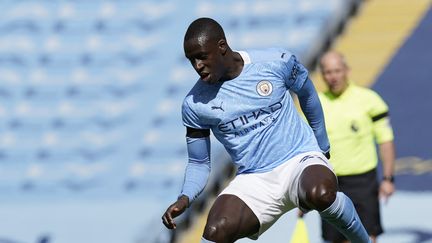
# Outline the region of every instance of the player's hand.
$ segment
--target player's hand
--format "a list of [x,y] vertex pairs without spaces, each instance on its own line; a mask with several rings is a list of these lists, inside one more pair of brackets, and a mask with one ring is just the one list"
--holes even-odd
[[379,197],[384,200],[384,201],[386,204],[390,196],[394,193],[395,189],[395,187],[393,183],[389,181],[385,180],[384,179],[381,183],[379,191]]
[[176,224],[173,219],[176,217],[180,215],[185,211],[189,204],[189,200],[188,197],[183,195],[174,203],[168,207],[168,208],[162,217],[162,221],[165,226],[169,229],[174,229],[176,228]]

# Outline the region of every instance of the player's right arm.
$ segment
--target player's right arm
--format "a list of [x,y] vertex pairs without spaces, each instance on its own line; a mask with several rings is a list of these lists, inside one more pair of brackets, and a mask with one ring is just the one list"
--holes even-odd
[[176,202],[170,205],[162,217],[162,220],[165,226],[170,229],[175,229],[176,225],[173,219],[183,213],[192,202],[202,192],[206,185],[208,180],[211,168],[210,157],[210,139],[209,137],[210,133],[209,129],[198,129],[187,127],[187,131],[186,135],[188,155],[189,158],[185,173],[183,187],[181,193]]

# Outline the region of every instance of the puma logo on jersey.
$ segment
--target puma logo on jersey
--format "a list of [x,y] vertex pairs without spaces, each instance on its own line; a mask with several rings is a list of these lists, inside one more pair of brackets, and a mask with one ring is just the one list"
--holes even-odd
[[224,112],[224,109],[222,107],[223,102],[221,102],[220,106],[212,106],[211,109],[214,110],[220,110]]

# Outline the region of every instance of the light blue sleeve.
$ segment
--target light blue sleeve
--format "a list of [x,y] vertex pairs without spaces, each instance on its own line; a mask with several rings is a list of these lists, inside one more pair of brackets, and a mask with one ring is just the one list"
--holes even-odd
[[312,82],[308,77],[301,89],[296,92],[298,96],[301,108],[307,119],[313,131],[319,145],[319,146],[323,153],[329,152],[330,146],[326,131],[323,111],[321,105],[318,95]]
[[293,55],[288,59],[286,59],[285,64],[284,77],[285,83],[288,89],[296,93],[301,89],[308,78],[308,70],[298,61],[294,55]]
[[329,152],[330,148],[325,126],[324,115],[318,95],[312,82],[309,78],[307,69],[299,62],[294,55],[284,58],[285,66],[283,73],[283,77],[287,88],[297,94],[298,96],[301,108],[307,119],[309,124],[313,131],[322,152],[325,153]]
[[180,195],[186,195],[189,199],[189,205],[196,199],[206,186],[209,176],[211,170],[210,155],[210,139],[207,135],[207,137],[195,138],[186,137],[187,141],[187,145],[188,153],[189,160],[186,168],[183,187]]
[[196,111],[196,107],[194,105],[195,109],[192,109],[191,105],[188,100],[191,97],[187,96],[189,97],[186,97],[182,105],[182,119],[184,126],[199,129],[210,129],[210,126],[208,125],[203,124],[203,119],[201,119]]

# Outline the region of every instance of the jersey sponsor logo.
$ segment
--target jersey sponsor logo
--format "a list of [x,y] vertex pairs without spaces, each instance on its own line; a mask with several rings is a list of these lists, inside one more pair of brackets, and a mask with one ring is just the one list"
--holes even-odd
[[259,95],[264,96],[268,96],[272,93],[273,89],[272,83],[271,82],[266,80],[261,80],[257,85],[256,89]]
[[281,102],[277,102],[267,107],[239,116],[227,122],[219,124],[218,127],[219,130],[224,133],[232,133],[236,136],[242,136],[258,128],[263,127],[275,121],[276,119],[272,114],[283,107]]

